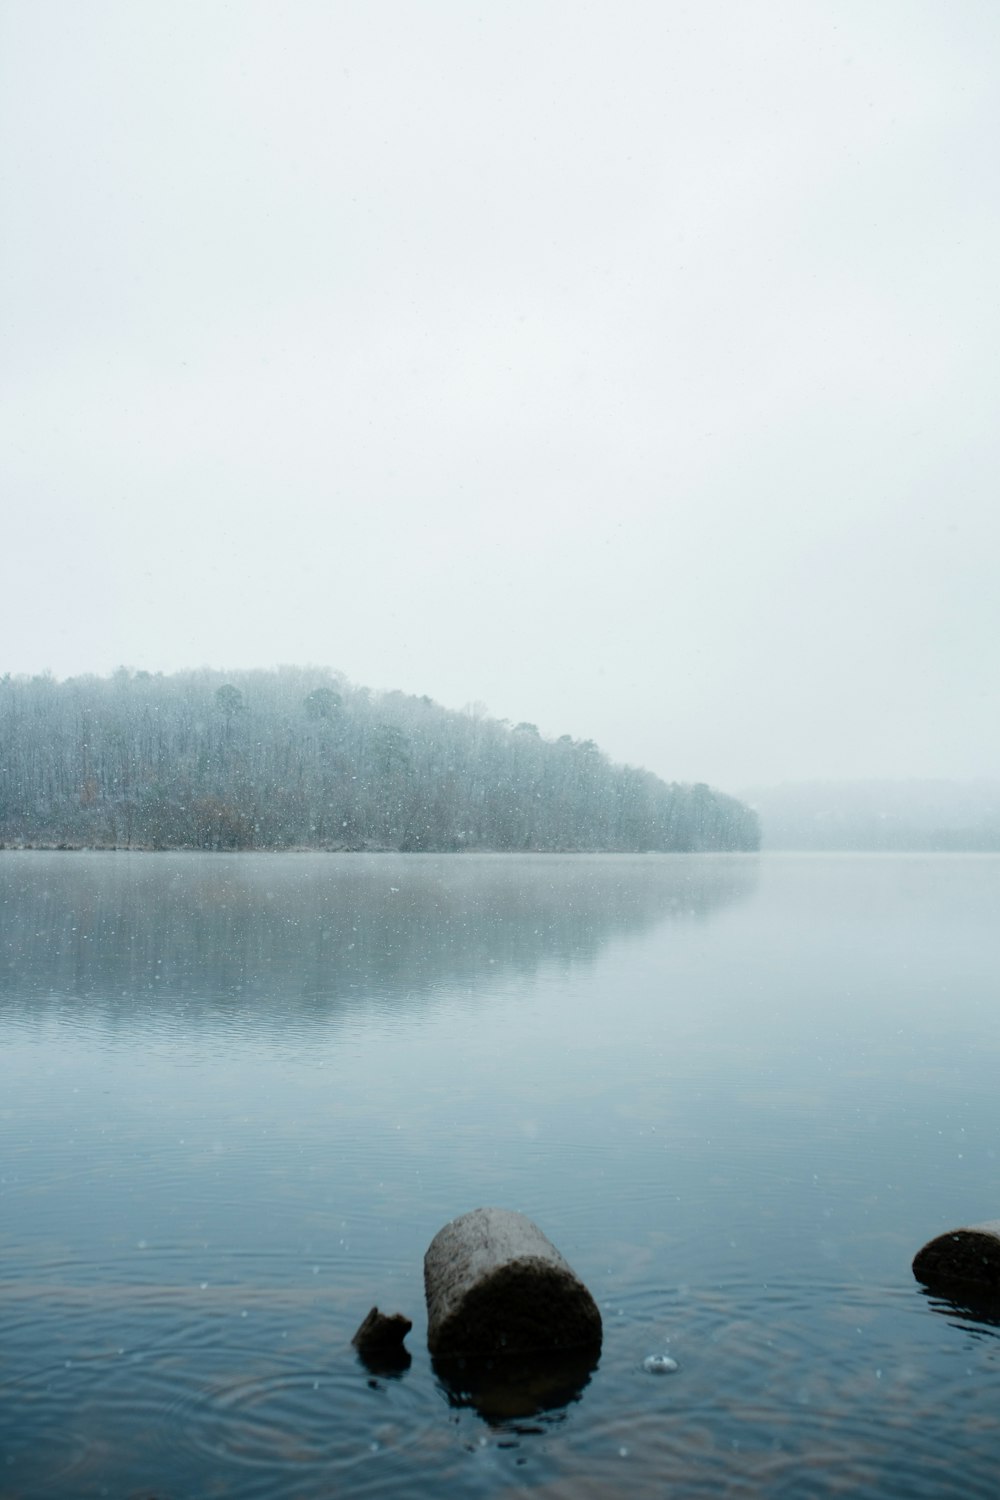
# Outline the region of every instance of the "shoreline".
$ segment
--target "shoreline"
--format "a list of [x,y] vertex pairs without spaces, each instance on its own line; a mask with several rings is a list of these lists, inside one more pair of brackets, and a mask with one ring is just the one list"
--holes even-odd
[[151,854],[183,853],[213,855],[350,854],[444,855],[455,856],[489,854],[500,855],[665,855],[744,854],[758,857],[761,851],[740,849],[634,849],[590,847],[586,848],[561,847],[553,848],[504,849],[487,846],[472,846],[457,848],[402,849],[397,846],[369,845],[326,845],[258,846],[231,848],[206,848],[193,845],[102,844],[60,842],[10,843],[0,841],[0,853],[22,853],[53,852]]

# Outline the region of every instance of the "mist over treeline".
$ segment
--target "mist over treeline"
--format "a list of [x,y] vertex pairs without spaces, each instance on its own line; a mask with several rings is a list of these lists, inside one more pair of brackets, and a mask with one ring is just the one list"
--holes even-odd
[[746,805],[703,784],[668,784],[646,770],[611,763],[591,740],[543,739],[535,725],[494,720],[481,711],[449,711],[428,698],[356,687],[328,669],[287,667],[231,673],[203,670],[166,675],[120,669],[109,678],[0,678],[0,838],[4,843],[109,847],[224,849],[554,850],[667,851],[754,850],[760,845],[757,817]]
[[942,779],[911,779],[901,780],[809,781],[748,790],[743,794],[759,812],[763,823],[765,848],[777,850],[904,852],[1000,852],[1000,779],[955,782]]

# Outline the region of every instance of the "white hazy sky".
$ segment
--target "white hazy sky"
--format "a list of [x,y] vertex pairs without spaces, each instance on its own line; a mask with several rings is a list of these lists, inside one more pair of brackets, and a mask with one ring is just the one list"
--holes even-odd
[[597,741],[616,758],[729,788],[792,777],[994,775],[998,764],[1000,620],[1000,7],[995,0],[655,0],[268,0],[5,0],[0,15],[0,357],[3,380],[0,672],[326,663],[375,688],[399,688]]

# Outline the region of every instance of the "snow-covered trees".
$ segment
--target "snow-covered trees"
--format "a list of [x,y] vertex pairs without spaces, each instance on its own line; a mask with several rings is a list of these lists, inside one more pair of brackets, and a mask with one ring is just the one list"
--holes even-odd
[[759,841],[756,816],[742,804],[705,786],[668,785],[647,771],[611,764],[591,740],[544,740],[533,725],[508,726],[484,715],[449,712],[425,697],[371,693],[321,669],[282,668],[274,672],[153,674],[118,671],[109,679],[4,678],[0,683],[0,840],[10,842],[206,848],[386,848],[408,850],[692,850],[755,849]]

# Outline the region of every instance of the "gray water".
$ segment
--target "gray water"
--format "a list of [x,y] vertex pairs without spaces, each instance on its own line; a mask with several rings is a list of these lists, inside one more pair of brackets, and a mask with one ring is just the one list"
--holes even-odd
[[[990,856],[335,856],[55,854],[0,852],[0,1493],[2,1497],[380,1497],[861,1496],[996,1497],[1000,1443],[1000,1331],[988,1315],[928,1297],[908,1269],[914,1250],[944,1228],[999,1215],[1000,859]],[[522,1209],[540,1224],[596,1295],[606,1328],[600,1364],[554,1407],[486,1415],[436,1376],[426,1352],[421,1257],[438,1227],[484,1202]],[[372,1374],[350,1349],[350,1335],[373,1302],[413,1318],[409,1369]],[[655,1353],[677,1362],[673,1374],[643,1368]]]

